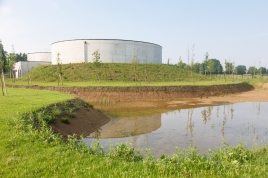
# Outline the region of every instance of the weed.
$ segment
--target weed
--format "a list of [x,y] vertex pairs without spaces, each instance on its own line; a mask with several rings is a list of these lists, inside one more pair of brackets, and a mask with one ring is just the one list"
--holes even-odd
[[61,118],[61,122],[65,123],[66,124],[70,124],[70,123],[69,119],[64,117],[65,118]]
[[110,144],[109,147],[109,151],[108,153],[109,157],[116,159],[123,159],[129,161],[138,161],[142,159],[143,158],[139,155],[136,155],[135,150],[134,152],[134,148],[132,144],[133,143],[128,142],[124,144],[116,144],[114,145]]
[[61,115],[62,113],[62,111],[58,108],[56,108],[52,110],[52,115],[56,117]]

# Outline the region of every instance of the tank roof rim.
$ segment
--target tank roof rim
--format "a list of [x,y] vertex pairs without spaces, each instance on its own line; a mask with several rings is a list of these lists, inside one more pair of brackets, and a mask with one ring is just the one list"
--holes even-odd
[[26,54],[30,54],[43,53],[52,53],[50,52],[34,52],[32,53],[28,53]]
[[73,39],[69,40],[65,40],[57,41],[51,44],[52,45],[56,43],[68,41],[72,41],[85,40],[114,40],[123,41],[127,41],[138,42],[151,44],[159,46],[162,48],[162,46],[157,44],[148,42],[140,41],[131,40],[117,39]]

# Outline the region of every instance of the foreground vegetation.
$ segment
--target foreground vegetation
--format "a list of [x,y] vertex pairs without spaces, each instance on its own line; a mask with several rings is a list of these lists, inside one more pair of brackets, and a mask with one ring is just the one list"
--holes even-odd
[[[21,115],[35,111],[42,107],[53,103],[67,100],[73,98],[72,96],[55,92],[24,89],[9,89],[9,96],[5,97],[1,97],[0,104],[1,109],[0,118],[0,129],[2,134],[0,136],[0,177],[268,177],[268,147],[248,149],[242,144],[234,147],[226,145],[214,151],[210,151],[205,155],[199,155],[194,147],[186,151],[179,150],[171,156],[161,156],[161,158],[155,158],[151,156],[145,151],[142,157],[132,149],[131,143],[121,145],[112,146],[106,154],[98,143],[92,143],[91,147],[86,146],[74,136],[70,136],[68,142],[64,142],[60,136],[53,134],[47,126],[45,122],[41,121],[38,130],[34,127],[34,123],[29,122],[25,122]],[[42,111],[39,114],[39,119],[43,118]]]

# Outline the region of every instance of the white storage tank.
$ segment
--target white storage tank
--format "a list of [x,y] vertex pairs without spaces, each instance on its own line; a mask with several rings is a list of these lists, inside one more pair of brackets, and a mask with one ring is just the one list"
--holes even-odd
[[34,53],[28,53],[27,56],[27,61],[36,61],[47,62],[51,62],[51,53],[49,52],[36,52]]
[[79,39],[75,40],[70,40],[60,41],[52,43],[51,48],[51,54],[52,64],[58,64],[57,58],[57,54],[60,53],[60,62],[63,64],[74,63],[93,62],[93,57],[94,59],[93,53],[98,50],[100,54],[100,58],[101,62],[106,63],[131,63],[135,55],[140,63],[162,63],[162,47],[159,45],[151,43],[139,41],[126,40],[112,39]]

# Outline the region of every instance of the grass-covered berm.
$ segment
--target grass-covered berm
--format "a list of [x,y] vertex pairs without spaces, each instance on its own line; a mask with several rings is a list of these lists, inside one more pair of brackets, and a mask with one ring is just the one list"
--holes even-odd
[[[73,98],[73,96],[56,92],[25,89],[8,89],[8,97],[0,97],[0,129],[1,133],[0,138],[0,177],[268,177],[268,146],[257,148],[247,149],[242,143],[234,147],[225,144],[221,147],[204,155],[199,155],[196,148],[189,148],[189,150],[178,150],[171,156],[162,156],[159,158],[151,157],[147,149],[141,154],[132,148],[131,143],[111,146],[107,154],[98,143],[93,143],[89,146],[84,145],[76,136],[69,136],[68,140],[63,140],[61,136],[54,134],[52,130],[48,127],[44,113],[39,109],[58,102],[65,102]],[[27,119],[27,114],[29,117],[38,110],[38,122],[34,122],[34,119]],[[62,106],[61,104],[53,106]],[[60,109],[55,107],[55,110]]]
[[[72,82],[95,81],[97,82],[102,81],[110,81],[117,82],[115,81],[132,82],[156,82],[179,81],[184,81],[201,80],[205,80],[208,78],[202,74],[193,73],[191,77],[190,71],[182,69],[175,65],[159,64],[148,64],[130,63],[132,64],[124,63],[100,63],[98,66],[93,63],[77,63],[75,64],[67,64],[61,65],[60,73],[62,74],[63,81]],[[46,66],[40,66],[31,71],[31,77],[33,81],[53,82],[58,80],[59,66],[57,65],[48,65]],[[28,81],[28,76],[26,75],[22,80]]]
[[141,86],[195,86],[231,84],[246,82],[254,85],[255,83],[268,81],[268,76],[255,76],[229,75],[212,75],[214,76],[200,74],[181,68],[176,65],[160,64],[120,63],[98,63],[98,66],[94,63],[76,63],[78,64],[46,65],[38,66],[29,73],[25,74],[22,78],[14,80],[15,82],[10,79],[6,80],[8,85],[18,85],[31,86],[35,85],[42,86],[70,87],[77,86],[81,87],[106,86],[118,87]]

